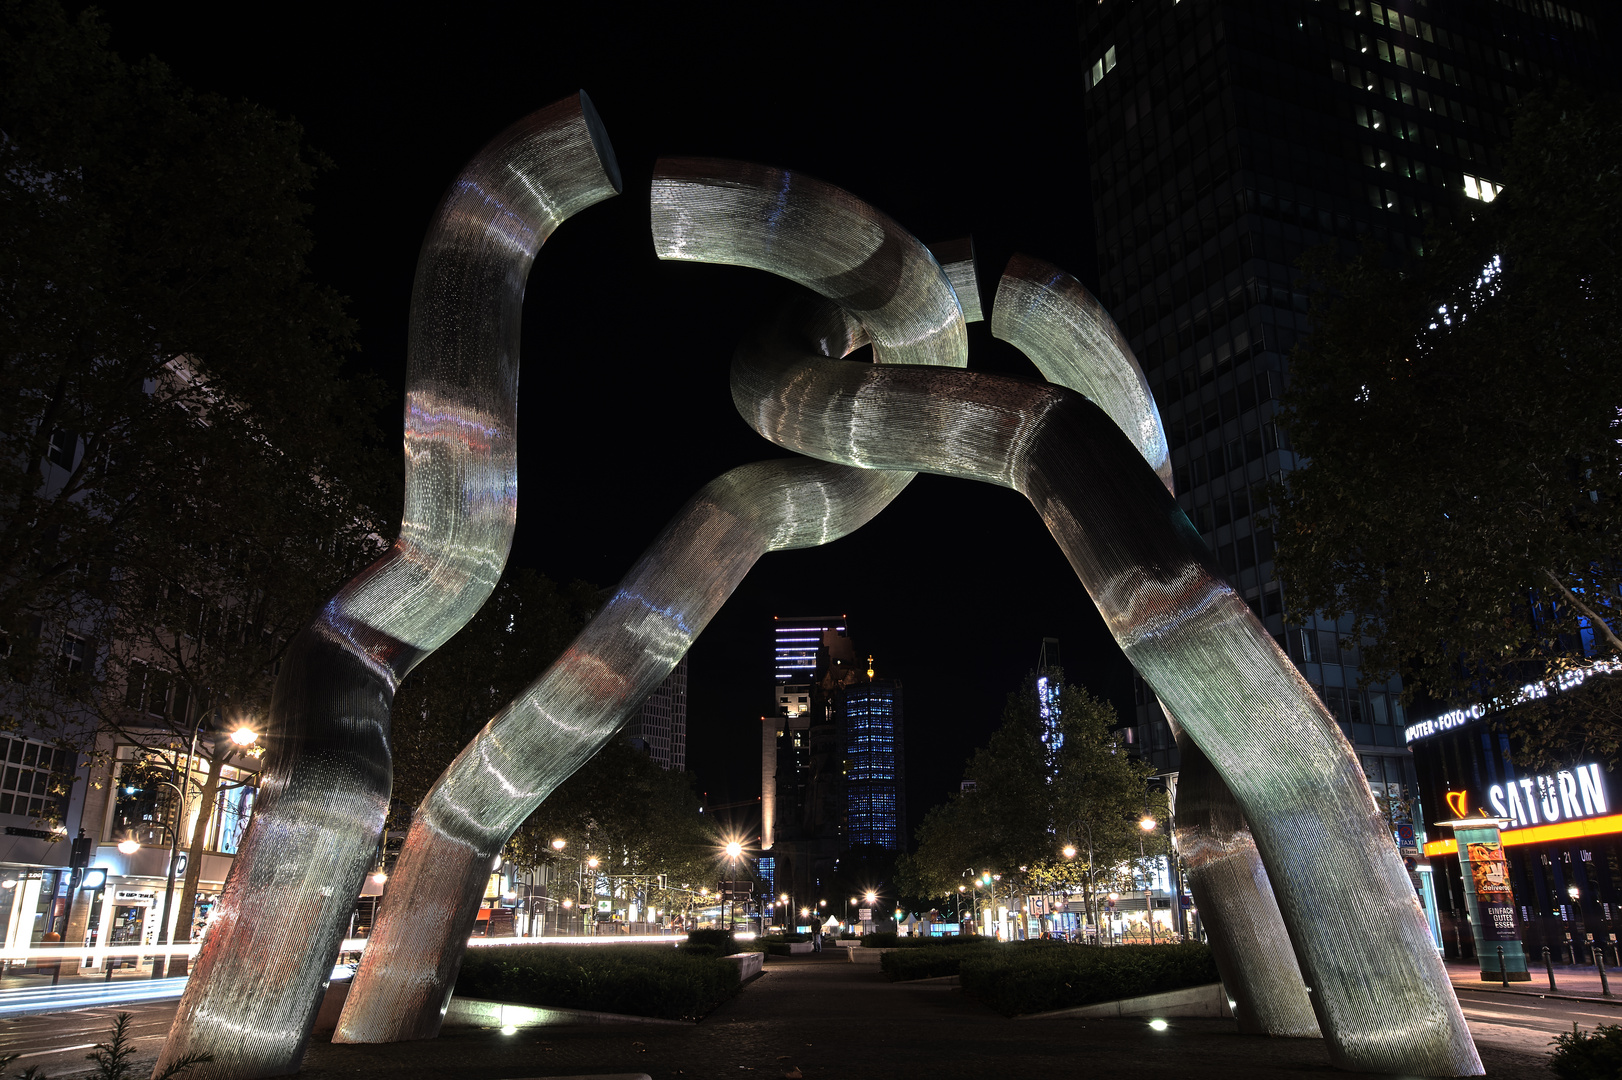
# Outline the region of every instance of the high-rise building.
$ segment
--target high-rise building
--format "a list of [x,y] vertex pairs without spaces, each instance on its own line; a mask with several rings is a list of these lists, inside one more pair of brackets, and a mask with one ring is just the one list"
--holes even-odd
[[625,734],[635,746],[647,753],[652,760],[667,770],[685,771],[688,661],[685,655],[671,673],[648,698],[639,713],[626,728]]
[[777,888],[801,896],[820,889],[833,878],[841,853],[857,845],[876,845],[898,851],[904,843],[901,686],[895,680],[874,680],[870,657],[865,669],[859,664],[844,616],[773,619],[773,715],[762,717],[762,852],[768,852]]
[[1042,725],[1042,738],[1049,777],[1056,775],[1059,753],[1063,744],[1061,699],[1062,695],[1062,663],[1058,639],[1044,637],[1042,642],[1037,665],[1037,702]]
[[[1370,237],[1399,252],[1422,254],[1426,221],[1498,194],[1509,109],[1525,93],[1560,76],[1604,70],[1597,2],[1540,0],[1207,0],[1080,0],[1086,124],[1101,270],[1101,300],[1120,325],[1151,383],[1169,438],[1179,503],[1210,545],[1232,582],[1324,700],[1357,750],[1376,791],[1414,790],[1414,765],[1403,741],[1399,681],[1359,687],[1359,649],[1339,646],[1346,627],[1320,617],[1285,626],[1270,531],[1256,524],[1265,507],[1263,485],[1296,467],[1296,457],[1274,424],[1275,400],[1288,379],[1287,353],[1308,328],[1307,303],[1291,265],[1307,248],[1332,242],[1348,252]],[[1153,694],[1139,681],[1133,741],[1163,772],[1177,769],[1177,754]]]
[[802,833],[809,808],[810,791],[812,723],[831,719],[828,692],[854,676],[856,658],[844,616],[773,617],[773,655],[772,710],[762,718],[762,851],[774,847],[780,823],[786,823],[791,834]]
[[902,685],[894,680],[872,678],[872,660],[869,656],[868,679],[851,684],[840,692],[837,707],[843,744],[844,847],[872,846],[900,851],[905,845],[905,812],[903,730],[904,715]]

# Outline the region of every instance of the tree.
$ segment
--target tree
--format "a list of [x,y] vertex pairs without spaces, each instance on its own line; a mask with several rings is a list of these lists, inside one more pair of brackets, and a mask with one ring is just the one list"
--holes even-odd
[[[581,871],[586,897],[593,895],[596,875],[636,882],[631,887],[643,893],[647,905],[668,909],[682,904],[701,889],[713,889],[726,872],[722,837],[710,818],[703,814],[689,774],[665,770],[623,738],[615,738],[557,789],[516,832],[504,854],[524,866],[551,865],[566,878],[572,869]],[[595,872],[583,866],[589,856],[599,859]],[[552,846],[555,838],[566,841],[561,853]]]
[[[199,803],[175,937],[187,940],[209,823],[235,726],[261,727],[275,668],[287,644],[345,579],[381,553],[398,482],[375,428],[381,384],[344,371],[354,329],[338,296],[310,280],[306,193],[323,159],[307,147],[299,127],[253,105],[189,91],[155,58],[128,65],[107,47],[108,30],[91,10],[72,18],[50,0],[5,0],[0,7],[0,456],[0,653],[7,721],[85,747],[105,730],[148,747],[173,778],[199,765],[184,758],[194,741],[208,772],[192,791]],[[191,807],[169,798],[169,828],[182,831]]]
[[[1139,854],[1161,854],[1166,818],[1165,792],[1148,788],[1152,767],[1132,755],[1112,730],[1118,722],[1114,709],[1077,686],[1065,684],[1060,699],[1062,744],[1051,768],[1043,741],[1035,675],[1031,673],[1021,690],[1009,696],[1000,725],[986,748],[976,751],[964,774],[974,785],[929,811],[919,829],[917,852],[900,860],[897,873],[903,890],[922,898],[968,896],[976,887],[1006,893],[1080,890],[1095,918],[1097,894],[1129,877]],[[1162,825],[1154,838],[1137,825],[1147,812]],[[993,883],[975,885],[989,873]]]
[[[323,160],[306,146],[299,127],[256,106],[188,91],[155,58],[128,65],[107,48],[107,29],[90,10],[72,20],[50,0],[5,0],[0,13],[0,442],[0,627],[13,717],[47,729],[134,715],[188,729],[200,708],[255,711],[269,690],[269,674],[286,642],[348,575],[379,552],[388,522],[369,508],[398,506],[396,471],[376,436],[379,383],[344,371],[354,332],[338,295],[311,282],[305,262],[313,243],[303,198]],[[117,643],[107,664],[97,643]]]
[[[483,726],[548,667],[573,640],[601,604],[597,588],[577,580],[562,586],[529,569],[508,569],[487,602],[463,630],[422,663],[401,686],[391,714],[395,780],[388,824],[390,837],[403,838],[413,811],[452,761]],[[573,869],[588,849],[601,860],[600,873],[644,880],[664,875],[672,891],[648,902],[666,904],[683,886],[712,887],[717,879],[715,857],[721,843],[703,815],[687,774],[667,772],[617,737],[553,793],[517,831],[503,856],[522,866],[556,865]],[[561,857],[550,845],[558,837],[567,841]]]
[[[1461,200],[1451,223],[1432,225],[1424,257],[1398,261],[1376,247],[1345,263],[1322,251],[1302,264],[1316,285],[1313,334],[1296,348],[1280,421],[1305,462],[1274,490],[1279,565],[1291,620],[1319,611],[1343,621],[1343,647],[1361,646],[1364,676],[1382,679],[1400,671],[1408,691],[1459,704],[1516,705],[1523,684],[1579,679],[1622,652],[1615,630],[1622,576],[1622,449],[1617,440],[1622,394],[1622,279],[1622,108],[1615,97],[1592,99],[1566,86],[1527,97],[1518,109],[1505,161],[1502,190],[1490,202]],[[1588,689],[1595,709],[1555,722],[1547,699],[1515,713],[1545,746],[1553,730],[1573,722],[1592,747],[1615,753],[1622,738],[1617,688],[1606,678]]]
[[402,836],[411,813],[449,764],[482,727],[548,667],[565,650],[600,604],[596,588],[578,580],[561,586],[531,569],[508,568],[492,594],[467,626],[414,670],[400,687],[391,714],[394,777],[389,829]]

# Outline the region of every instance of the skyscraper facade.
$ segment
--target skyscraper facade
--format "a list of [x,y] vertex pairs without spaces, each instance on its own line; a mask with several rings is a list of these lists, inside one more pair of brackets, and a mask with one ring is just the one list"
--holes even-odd
[[903,735],[903,696],[901,684],[893,680],[872,679],[847,686],[840,694],[838,709],[844,752],[843,771],[845,814],[845,847],[872,846],[897,851],[904,847],[905,813]]
[[[1179,503],[1210,545],[1231,581],[1327,704],[1357,749],[1372,787],[1410,801],[1415,770],[1401,733],[1405,721],[1398,680],[1360,687],[1360,642],[1342,640],[1348,626],[1318,617],[1285,625],[1263,487],[1297,466],[1296,456],[1274,423],[1276,399],[1288,380],[1288,351],[1308,330],[1307,299],[1291,266],[1306,249],[1328,243],[1349,251],[1367,237],[1405,254],[1422,255],[1426,222],[1498,194],[1509,110],[1525,93],[1566,73],[1598,70],[1605,54],[1594,4],[1529,0],[1170,0],[1080,0],[1084,105],[1101,270],[1101,300],[1120,325],[1151,383],[1169,438]],[[1177,753],[1152,692],[1139,681],[1133,742],[1163,772],[1177,769]]]
[[671,673],[648,698],[640,711],[627,727],[625,734],[635,746],[647,753],[652,760],[667,770],[685,771],[688,659],[684,656]]
[[904,844],[903,692],[899,681],[875,679],[871,656],[864,667],[859,660],[844,616],[773,618],[773,714],[762,718],[762,852],[778,890],[802,897],[825,890],[836,874],[841,856],[854,847],[873,846],[899,851]]

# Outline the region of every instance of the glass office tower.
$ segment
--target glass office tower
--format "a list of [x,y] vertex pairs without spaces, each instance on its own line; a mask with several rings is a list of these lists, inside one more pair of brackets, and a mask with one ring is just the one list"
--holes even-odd
[[[1264,485],[1295,467],[1296,457],[1274,423],[1277,396],[1288,382],[1288,350],[1308,331],[1307,302],[1292,265],[1306,249],[1330,242],[1352,252],[1367,237],[1405,254],[1422,255],[1426,222],[1496,196],[1512,107],[1524,93],[1556,79],[1604,72],[1605,45],[1598,4],[1521,0],[1404,0],[1394,5],[1347,0],[1080,0],[1085,121],[1100,258],[1101,300],[1121,326],[1149,378],[1169,434],[1179,502],[1214,550],[1230,579],[1331,709],[1358,751],[1373,787],[1405,806],[1416,786],[1396,680],[1359,688],[1359,642],[1343,648],[1338,626],[1324,619],[1286,626],[1265,516]],[[1133,742],[1163,772],[1177,769],[1177,752],[1151,692],[1139,681]]]
[[845,847],[850,848],[867,845],[897,851],[904,850],[904,764],[902,743],[903,705],[901,684],[892,680],[873,680],[845,687],[838,706],[842,723],[844,743]]

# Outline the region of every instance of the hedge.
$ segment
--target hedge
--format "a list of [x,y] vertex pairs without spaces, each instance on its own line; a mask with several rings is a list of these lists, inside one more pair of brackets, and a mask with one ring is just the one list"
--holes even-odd
[[948,939],[916,939],[942,942],[936,947],[901,947],[883,952],[880,958],[881,969],[893,980],[900,981],[939,977],[959,974],[961,964],[968,958],[984,955],[991,951],[1007,948],[993,939],[971,938],[958,940]]
[[977,942],[985,939],[977,935],[923,936],[902,936],[893,931],[869,933],[862,936],[861,942],[864,947],[875,948],[911,948],[959,944]]
[[673,948],[661,945],[569,946],[516,946],[467,950],[456,983],[454,993],[466,997],[537,1006],[547,1006],[672,1019],[698,1019],[739,991],[738,965],[711,953],[719,947],[700,943],[697,947]]
[[1029,1014],[1186,988],[1220,981],[1209,947],[1198,943],[1102,947],[1053,943],[1031,943],[984,950],[962,958],[958,972],[963,989],[1005,1015]]

